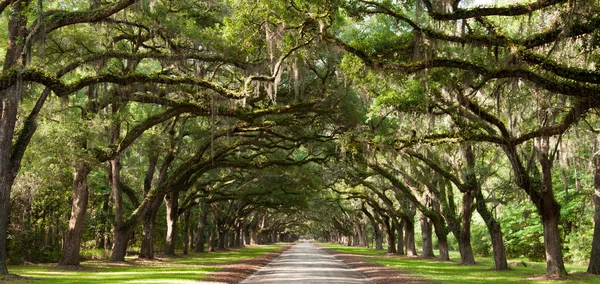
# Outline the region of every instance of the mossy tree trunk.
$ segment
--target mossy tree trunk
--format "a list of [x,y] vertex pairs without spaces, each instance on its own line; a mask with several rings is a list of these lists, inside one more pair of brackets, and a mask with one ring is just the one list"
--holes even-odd
[[[593,199],[595,212],[594,217],[594,227],[590,259],[587,271],[587,273],[599,275],[600,273],[600,153],[596,150],[594,157],[594,192]],[[598,149],[600,145],[600,134],[597,134],[596,139],[596,147],[594,148]]]
[[419,220],[421,228],[422,236],[422,256],[426,258],[431,258],[435,257],[433,250],[432,229],[432,225],[425,214],[419,212]]

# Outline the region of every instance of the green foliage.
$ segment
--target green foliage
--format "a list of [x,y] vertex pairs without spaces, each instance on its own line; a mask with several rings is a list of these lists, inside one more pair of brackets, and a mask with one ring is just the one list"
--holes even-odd
[[483,222],[474,222],[471,226],[471,234],[472,241],[471,241],[473,252],[476,256],[485,257],[492,257],[492,249],[491,238],[486,226]]
[[522,204],[506,205],[499,220],[502,225],[507,256],[512,258],[524,256],[533,261],[540,261],[545,258],[545,254],[543,238],[543,229],[539,215],[532,205]]

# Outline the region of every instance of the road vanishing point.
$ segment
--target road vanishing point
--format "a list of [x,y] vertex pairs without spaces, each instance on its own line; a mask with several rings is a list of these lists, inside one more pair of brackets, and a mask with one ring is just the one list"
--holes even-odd
[[267,265],[248,278],[241,282],[243,284],[251,284],[264,283],[271,284],[322,283],[341,283],[356,284],[371,283],[364,275],[354,270],[344,263],[308,241],[293,246]]

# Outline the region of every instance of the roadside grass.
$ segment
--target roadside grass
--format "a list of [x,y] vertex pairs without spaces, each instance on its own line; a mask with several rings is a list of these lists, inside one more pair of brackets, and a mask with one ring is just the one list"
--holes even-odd
[[562,280],[550,280],[543,277],[545,273],[545,263],[527,261],[525,258],[515,259],[508,260],[512,267],[509,271],[493,271],[493,258],[476,257],[477,265],[473,266],[468,266],[458,265],[460,258],[458,252],[450,252],[451,261],[448,262],[395,255],[389,255],[384,251],[376,251],[371,249],[350,247],[336,244],[326,243],[320,243],[321,247],[347,253],[359,254],[367,256],[367,260],[373,262],[396,268],[410,273],[416,276],[442,283],[563,283],[600,283],[600,277],[596,276],[591,276],[583,274],[588,267],[575,265],[567,265],[566,267],[570,276]]
[[262,256],[269,252],[278,252],[285,244],[279,243],[271,245],[254,246],[209,253],[192,253],[170,258],[159,258],[155,261],[138,261],[133,257],[128,257],[126,262],[109,262],[105,260],[95,260],[82,262],[81,268],[74,270],[64,270],[57,268],[57,264],[33,264],[14,266],[9,266],[10,273],[18,276],[9,277],[9,283],[47,283],[52,284],[79,283],[191,283],[202,279],[207,273],[219,271],[222,265],[245,259]]

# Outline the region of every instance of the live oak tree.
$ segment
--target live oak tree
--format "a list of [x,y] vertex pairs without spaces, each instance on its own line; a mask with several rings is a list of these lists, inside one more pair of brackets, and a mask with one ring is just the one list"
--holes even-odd
[[[469,7],[461,8],[459,0],[442,6],[428,1],[417,1],[414,6],[405,6],[375,1],[353,1],[346,6],[349,15],[357,16],[358,22],[366,15],[373,15],[369,19],[383,21],[392,18],[395,22],[386,21],[391,28],[398,31],[396,36],[381,39],[373,44],[362,45],[334,36],[330,31],[323,34],[334,44],[361,58],[368,66],[384,72],[411,73],[421,72],[427,75],[428,71],[442,68],[469,75],[462,81],[476,88],[501,79],[523,80],[529,82],[546,97],[555,97],[559,94],[567,96],[577,103],[571,117],[575,120],[588,109],[597,106],[596,72],[587,65],[594,56],[594,36],[597,25],[595,12],[588,3],[566,5],[566,1],[542,1],[531,4],[517,4],[493,8]],[[523,179],[522,165],[512,147],[508,146],[507,153],[516,170],[517,182],[530,195],[532,203],[537,204],[545,225],[547,261],[547,275],[558,276],[565,274],[558,236],[558,205],[552,197],[535,194],[539,189],[530,188],[529,178]],[[540,184],[549,190],[551,181],[548,175],[551,166],[547,154],[549,136],[560,134],[565,128],[559,127],[541,131],[537,137],[540,154],[539,160],[541,171],[546,173]],[[575,55],[577,46],[582,46],[587,52],[580,53],[575,64],[570,66],[566,64],[566,58]],[[524,21],[528,17],[544,20],[541,25],[533,25]],[[395,49],[386,48],[393,43],[400,47]],[[566,47],[558,51],[558,45]],[[551,194],[550,190],[542,191]]]

